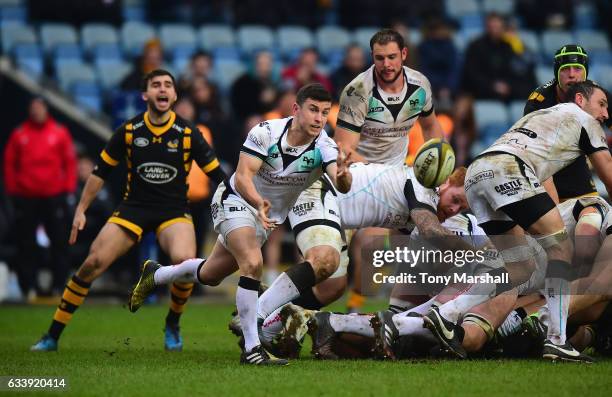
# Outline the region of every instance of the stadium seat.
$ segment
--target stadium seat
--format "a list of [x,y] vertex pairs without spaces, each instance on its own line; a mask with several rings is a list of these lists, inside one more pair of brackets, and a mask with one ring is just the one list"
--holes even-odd
[[610,47],[608,40],[605,34],[601,32],[589,30],[577,30],[575,33],[576,38],[576,42],[583,46],[589,54],[593,51],[597,51],[601,50],[608,51]]
[[577,29],[593,29],[596,27],[597,21],[596,11],[593,7],[593,5],[587,2],[581,2],[581,4],[577,4],[574,8],[574,27]]
[[315,41],[319,52],[325,57],[332,51],[340,50],[343,52],[345,47],[351,43],[351,38],[349,32],[344,28],[333,26],[322,26],[315,33]]
[[139,22],[125,22],[121,29],[121,40],[124,52],[129,55],[133,56],[142,54],[144,44],[149,40],[155,37],[155,31],[153,27],[145,23]]
[[612,64],[612,50],[598,50],[594,51],[589,51],[589,62],[591,66],[600,65],[608,65]]
[[444,0],[446,13],[453,18],[459,18],[464,15],[469,14],[476,14],[481,12],[478,2],[475,0]]
[[43,49],[47,54],[51,54],[57,45],[64,44],[69,44],[78,45],[78,35],[75,28],[72,25],[60,23],[46,23],[41,25],[40,30],[40,36]]
[[104,90],[112,90],[118,87],[122,80],[128,75],[132,68],[132,64],[122,61],[113,62],[97,63],[95,64],[97,75],[101,85]]
[[61,88],[65,91],[69,91],[74,83],[78,81],[96,83],[96,76],[94,70],[90,65],[75,63],[63,64],[55,71]]
[[217,48],[232,47],[236,46],[236,39],[233,31],[231,27],[227,25],[204,25],[199,30],[197,34],[200,48],[208,51],[212,51]]
[[111,67],[123,61],[123,56],[122,52],[120,48],[117,44],[102,44],[95,47],[93,51],[93,62],[96,67],[103,66],[107,66]]
[[472,41],[479,37],[483,33],[482,29],[465,28],[457,32],[453,37],[453,41],[457,49],[462,53]]
[[102,44],[106,45],[110,44],[116,46],[119,42],[119,36],[115,28],[111,24],[91,23],[83,26],[81,30],[81,42],[84,49],[87,53],[92,54],[95,47]]
[[18,24],[5,24],[0,29],[0,35],[2,42],[2,48],[4,53],[10,53],[17,44],[37,44],[37,38],[36,33],[32,27],[30,26]]
[[369,54],[370,50],[370,39],[375,33],[379,31],[379,28],[373,27],[363,27],[355,29],[353,36],[353,41],[359,45],[366,50]]
[[97,113],[102,112],[102,103],[100,90],[95,81],[75,81],[71,87],[71,93],[76,104],[83,109]]
[[568,31],[546,30],[541,34],[543,57],[549,60],[554,56],[554,52],[564,45],[573,43],[575,41],[572,33]]
[[184,49],[191,48],[194,52],[196,48],[196,37],[194,29],[190,25],[184,24],[162,24],[159,30],[159,34],[163,47],[167,53],[173,53],[175,47],[179,46]]
[[312,33],[306,28],[299,26],[289,26],[285,25],[278,28],[277,31],[277,42],[282,55],[286,55],[300,51],[305,48],[314,46],[314,39]]
[[218,47],[213,49],[212,52],[213,59],[216,61],[239,61],[241,58],[241,53],[238,47],[230,46],[228,47]]
[[271,29],[262,25],[242,25],[237,32],[237,37],[240,48],[245,54],[250,55],[257,50],[266,49],[271,49],[274,45],[274,36]]
[[27,1],[28,0],[0,0],[0,7],[20,6],[25,6]]
[[477,100],[474,105],[474,115],[478,131],[483,131],[490,125],[509,125],[509,116],[505,105],[501,101],[483,100]]
[[592,67],[590,71],[589,77],[591,78],[608,90],[612,90],[612,65],[608,64],[599,64]]
[[484,13],[495,12],[504,15],[511,15],[514,11],[515,5],[513,0],[483,0],[482,5],[482,9]]
[[408,38],[409,43],[415,46],[417,46],[421,43],[422,39],[422,35],[421,30],[417,29],[409,29]]
[[461,29],[476,29],[482,32],[484,29],[484,18],[483,14],[479,13],[475,13],[471,14],[466,14],[459,17]]
[[76,44],[59,44],[54,48],[52,59],[55,70],[57,70],[60,65],[69,64],[79,64],[83,63],[84,59],[81,47]]
[[0,6],[0,25],[15,23],[25,24],[27,20],[27,9],[23,6]]
[[230,61],[219,61],[215,63],[213,71],[213,76],[212,80],[216,82],[219,86],[219,87],[223,92],[227,92],[231,86],[233,82],[245,72],[246,68],[242,62]]
[[526,49],[535,54],[539,54],[541,52],[540,41],[536,33],[532,31],[528,30],[519,30],[518,33]]
[[23,44],[18,44],[15,46],[13,51],[16,63],[19,68],[35,80],[37,80],[42,76],[44,69],[44,58],[39,45],[34,43],[25,43]]
[[552,66],[539,65],[536,67],[535,74],[536,80],[538,85],[542,85],[553,79],[553,73]]
[[511,102],[509,106],[509,110],[510,122],[514,123],[521,118],[522,118],[525,105],[526,101],[520,100],[516,100]]

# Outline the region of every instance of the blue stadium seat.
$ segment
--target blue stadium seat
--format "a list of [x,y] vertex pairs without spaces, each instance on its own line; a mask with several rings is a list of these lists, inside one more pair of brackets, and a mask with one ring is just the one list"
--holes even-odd
[[519,30],[518,33],[526,49],[535,54],[540,54],[541,50],[540,45],[540,41],[537,34],[535,32],[528,30]]
[[26,7],[22,6],[4,6],[0,5],[0,24],[3,25],[9,23],[19,23],[24,24],[27,20],[27,11]]
[[2,49],[4,53],[10,53],[17,44],[37,44],[37,38],[36,33],[32,27],[30,26],[18,24],[7,24],[0,27],[0,35],[2,42]]
[[48,54],[52,53],[56,46],[63,44],[78,44],[78,35],[75,29],[72,25],[60,23],[46,23],[41,25],[40,30],[40,36],[44,52]]
[[526,101],[520,100],[515,100],[510,103],[509,108],[510,123],[514,123],[517,121],[521,118],[522,118],[525,104]]
[[464,15],[469,14],[475,14],[481,12],[478,2],[475,0],[445,0],[445,8],[447,15],[453,18],[459,18]]
[[163,48],[168,52],[172,53],[174,48],[178,46],[185,48],[192,48],[193,51],[197,48],[195,32],[191,25],[183,24],[162,24],[159,30],[159,33]]
[[504,15],[509,15],[513,14],[515,6],[514,0],[483,0],[482,5],[482,9],[484,13],[495,12]]
[[543,57],[549,60],[553,58],[555,51],[564,45],[574,43],[574,37],[571,32],[567,31],[550,30],[546,30],[541,34]]
[[20,6],[26,6],[27,0],[0,0],[0,7]]
[[53,65],[56,71],[61,65],[70,64],[83,64],[84,59],[81,47],[77,44],[58,44],[53,51],[52,62],[53,60]]
[[142,100],[140,91],[128,91],[116,90],[111,95],[111,113],[113,121],[112,124],[112,128],[116,128],[128,119],[132,118],[142,111],[146,110],[146,103]]
[[589,77],[597,82],[602,86],[608,90],[612,90],[612,65],[608,64],[599,64],[594,66],[590,70]]
[[353,41],[359,45],[366,50],[369,54],[370,50],[370,39],[375,33],[379,31],[379,28],[373,27],[363,27],[355,29],[353,36]]
[[232,47],[236,46],[236,38],[234,32],[230,26],[226,25],[204,25],[199,30],[197,34],[199,42],[200,48],[208,51],[212,51],[217,48]]
[[299,26],[289,26],[282,26],[277,29],[277,42],[282,54],[286,56],[292,53],[298,52],[305,48],[314,46],[314,39],[312,33],[306,28]]
[[131,22],[125,22],[120,31],[121,40],[124,52],[130,56],[133,56],[142,54],[144,44],[149,40],[155,37],[155,29],[150,25],[145,23],[129,21]]
[[322,26],[315,33],[315,40],[318,50],[325,58],[330,52],[339,50],[344,51],[344,48],[351,43],[351,38],[349,32],[344,28],[333,26]]
[[108,90],[116,89],[124,78],[128,75],[132,68],[132,64],[122,61],[113,62],[97,63],[95,64],[98,79],[103,89]]
[[240,47],[245,54],[250,56],[255,51],[263,49],[272,49],[275,43],[273,33],[271,29],[262,25],[242,25],[237,32],[237,37]]
[[553,76],[552,66],[544,65],[540,65],[536,66],[535,74],[536,80],[538,85],[542,85],[546,83],[551,80],[552,80]]
[[234,81],[239,77],[246,71],[246,67],[242,62],[230,61],[217,61],[214,65],[213,76],[212,80],[213,80],[218,84],[220,89],[224,92],[228,91]]
[[465,28],[457,32],[453,37],[453,41],[458,51],[463,52],[471,42],[483,34],[483,30],[476,28]]
[[484,15],[480,13],[473,13],[471,14],[467,14],[463,15],[459,18],[460,22],[461,29],[476,29],[480,31],[484,31]]
[[69,91],[74,83],[78,81],[96,83],[96,75],[92,67],[86,64],[73,63],[60,65],[56,71],[56,75],[58,79],[61,88],[65,91]]
[[101,93],[99,88],[95,81],[75,81],[72,85],[70,91],[73,96],[74,100],[78,106],[86,110],[96,113],[102,112],[102,104]]
[[582,2],[581,4],[577,4],[574,8],[574,27],[577,29],[593,29],[596,27],[597,21],[596,11],[593,6],[587,2]]
[[35,80],[37,80],[42,76],[44,69],[44,57],[39,45],[34,43],[27,43],[25,44],[18,44],[14,47],[13,51],[16,63],[19,68]]
[[212,50],[212,56],[215,61],[239,61],[241,58],[241,53],[238,47],[232,46],[226,47],[217,47]]
[[583,46],[589,54],[593,51],[597,51],[602,50],[606,51],[610,50],[610,45],[607,38],[605,34],[601,32],[589,30],[577,30],[575,33],[576,38],[576,42]]
[[186,67],[189,62],[191,57],[197,49],[189,45],[177,45],[171,49],[172,68],[180,74]]
[[600,50],[590,51],[588,52],[589,56],[589,62],[591,66],[600,65],[608,65],[612,64],[612,50]]
[[123,54],[120,48],[117,44],[102,44],[95,47],[93,51],[93,63],[96,68],[106,67],[111,68],[118,64],[123,62]]
[[480,131],[489,125],[493,124],[498,125],[502,124],[506,125],[509,124],[509,116],[505,105],[501,101],[483,100],[477,100],[474,105],[474,113],[477,129]]
[[119,41],[119,36],[115,27],[109,24],[95,23],[90,23],[83,26],[81,30],[81,41],[84,49],[89,53],[93,53],[95,47],[102,45],[118,45]]

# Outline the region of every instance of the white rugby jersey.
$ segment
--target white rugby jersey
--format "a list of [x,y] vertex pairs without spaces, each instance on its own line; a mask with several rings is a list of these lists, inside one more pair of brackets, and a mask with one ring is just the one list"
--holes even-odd
[[542,182],[570,164],[577,158],[583,154],[589,155],[599,150],[608,150],[605,134],[599,122],[574,103],[563,103],[555,106],[530,113],[519,120],[505,133],[487,149],[483,153],[499,151],[515,155],[533,169],[538,178]]
[[[265,121],[251,129],[240,152],[262,159],[263,163],[253,179],[254,184],[259,194],[270,202],[271,206],[268,217],[280,223],[284,222],[289,210],[296,200],[300,193],[320,177],[328,165],[336,161],[338,152],[335,142],[322,130],[317,138],[313,140],[310,144],[299,147],[292,147],[287,144],[287,133],[292,122],[293,118],[288,118]],[[231,177],[229,182],[234,194],[241,197],[235,188],[235,172]]]
[[418,207],[429,209],[435,214],[439,197],[435,190],[424,188],[416,179],[411,167],[403,166],[394,166],[372,163],[367,164],[357,163],[350,166],[352,177],[352,183],[350,191],[344,194],[338,193],[337,200],[340,211],[343,228],[357,228],[370,226],[397,229],[411,226],[410,210]]
[[404,90],[399,94],[386,94],[376,85],[374,65],[360,74],[346,86],[341,95],[337,126],[361,134],[357,152],[370,162],[392,165],[399,165],[405,163],[408,147],[408,132],[414,124],[419,116],[427,116],[433,112],[431,85],[427,78],[421,73],[407,67],[403,67],[404,79]]

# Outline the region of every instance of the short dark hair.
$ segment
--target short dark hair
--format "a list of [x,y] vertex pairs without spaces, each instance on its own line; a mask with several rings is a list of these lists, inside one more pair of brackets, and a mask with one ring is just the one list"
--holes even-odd
[[385,45],[391,42],[395,42],[398,46],[401,51],[405,47],[405,43],[404,38],[400,33],[392,29],[383,29],[374,34],[370,40],[370,49],[373,51],[374,44]]
[[318,83],[312,83],[305,85],[299,89],[296,95],[296,101],[300,106],[304,104],[307,99],[311,99],[316,101],[327,102],[331,102],[332,100],[331,94],[329,92],[322,84]]
[[590,80],[586,80],[578,83],[571,84],[568,89],[566,94],[569,101],[571,102],[575,101],[576,94],[580,93],[588,100],[592,95],[595,89],[600,89],[606,94],[607,94],[605,90],[601,86],[594,82]]
[[155,77],[162,76],[169,76],[171,79],[175,88],[176,88],[176,82],[174,77],[169,71],[162,69],[156,69],[144,75],[144,76],[141,83],[141,92],[146,92],[146,91],[148,87],[148,83]]

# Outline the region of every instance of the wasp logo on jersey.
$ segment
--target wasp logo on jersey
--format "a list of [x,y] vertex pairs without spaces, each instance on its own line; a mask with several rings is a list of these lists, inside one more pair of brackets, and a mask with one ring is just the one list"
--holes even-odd
[[153,162],[144,163],[137,167],[137,172],[140,177],[147,182],[155,184],[164,184],[169,182],[173,180],[178,174],[177,169],[173,167],[163,163]]
[[178,139],[174,139],[174,140],[167,142],[168,152],[177,152],[178,150],[179,141]]

